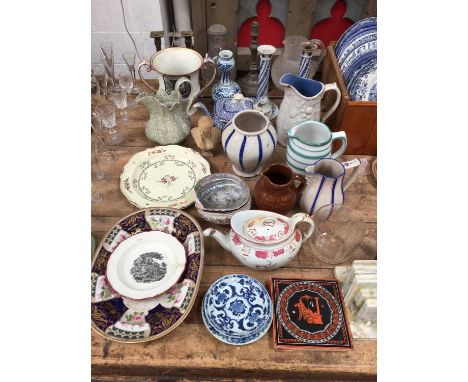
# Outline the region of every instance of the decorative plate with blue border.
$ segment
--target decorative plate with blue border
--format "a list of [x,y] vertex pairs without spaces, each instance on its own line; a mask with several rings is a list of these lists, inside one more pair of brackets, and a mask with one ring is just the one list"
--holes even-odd
[[256,341],[266,334],[271,325],[273,313],[272,302],[267,290],[259,281],[247,275],[237,274],[232,274],[223,277],[214,282],[208,290],[203,300],[202,309],[202,317],[205,325],[212,335],[219,340],[230,345],[246,345]]
[[360,21],[354,24],[343,33],[335,48],[336,57],[351,99],[357,101],[377,101],[377,17],[372,17]]

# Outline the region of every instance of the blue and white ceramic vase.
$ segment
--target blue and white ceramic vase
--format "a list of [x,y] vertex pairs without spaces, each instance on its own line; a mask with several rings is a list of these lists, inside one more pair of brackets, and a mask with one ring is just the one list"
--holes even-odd
[[222,144],[226,154],[233,164],[233,170],[238,176],[247,177],[252,177],[257,175],[261,172],[262,164],[270,158],[276,145],[277,139],[275,128],[267,117],[263,113],[256,110],[247,110],[237,113],[227,125],[222,134]]
[[218,70],[221,74],[220,81],[213,86],[212,91],[212,98],[216,101],[222,98],[232,98],[235,94],[240,92],[240,86],[236,82],[231,79],[231,72],[235,65],[235,61],[233,57],[233,52],[229,50],[222,50],[217,57],[217,66]]
[[260,111],[265,114],[268,118],[272,119],[276,118],[278,111],[278,107],[274,103],[269,100],[268,95],[269,77],[270,79],[271,65],[272,55],[276,52],[276,48],[270,45],[261,45],[256,49],[260,55],[259,73],[258,82],[257,94],[256,99],[256,109]]

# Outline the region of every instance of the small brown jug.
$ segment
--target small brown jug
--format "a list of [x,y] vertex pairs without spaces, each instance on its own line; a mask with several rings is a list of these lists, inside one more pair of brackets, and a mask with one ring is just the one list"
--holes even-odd
[[[253,195],[255,204],[257,209],[272,211],[280,214],[284,214],[293,209],[299,196],[306,184],[306,180],[302,175],[296,174],[287,166],[282,164],[272,164],[262,171],[261,175],[254,188]],[[294,183],[297,179],[300,183],[297,188]]]

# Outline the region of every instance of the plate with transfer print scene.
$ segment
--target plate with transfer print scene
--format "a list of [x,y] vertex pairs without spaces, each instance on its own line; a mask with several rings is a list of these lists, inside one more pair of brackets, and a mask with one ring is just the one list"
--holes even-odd
[[273,319],[274,341],[274,347],[282,349],[288,349],[305,348],[327,350],[343,350],[352,348],[352,336],[345,316],[340,289],[337,280],[320,280],[286,279],[272,278],[270,285],[275,314]]
[[182,323],[192,307],[199,287],[203,262],[203,237],[200,226],[192,216],[182,211],[170,208],[151,208],[138,211],[118,221],[106,234],[94,254],[91,271],[91,312],[92,328],[99,334],[108,339],[121,342],[143,342],[153,340],[165,335]]

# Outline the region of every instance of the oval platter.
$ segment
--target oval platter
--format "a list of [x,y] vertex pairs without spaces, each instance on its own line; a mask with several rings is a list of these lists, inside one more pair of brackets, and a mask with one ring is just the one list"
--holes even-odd
[[[181,324],[191,310],[197,294],[201,280],[204,255],[202,230],[197,221],[190,215],[182,211],[170,208],[151,208],[135,212],[119,220],[106,234],[95,251],[91,268],[91,313],[92,329],[105,338],[115,341],[129,343],[144,342],[154,340],[167,334]],[[172,235],[184,246],[186,255],[186,264],[182,275],[176,284],[170,289],[157,297],[141,300],[132,300],[121,296],[112,289],[107,281],[105,274],[109,258],[118,245],[131,236],[148,231],[159,231]]]
[[176,145],[152,147],[134,155],[124,167],[120,179],[120,189],[129,201],[138,208],[158,207],[185,208],[194,203],[196,198],[195,185],[199,180],[210,174],[210,165],[199,153],[192,149]]

